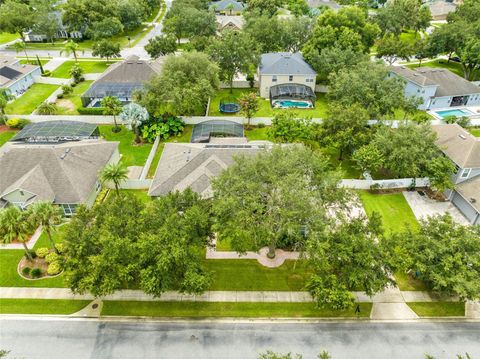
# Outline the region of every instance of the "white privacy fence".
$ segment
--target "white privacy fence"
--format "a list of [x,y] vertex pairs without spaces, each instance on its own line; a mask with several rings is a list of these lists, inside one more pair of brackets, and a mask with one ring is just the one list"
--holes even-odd
[[[152,181],[151,179],[128,179],[123,181],[120,185],[121,190],[122,189],[143,190],[149,189],[151,185]],[[114,188],[112,183],[107,186],[110,188]]]
[[340,187],[350,188],[355,189],[370,189],[373,185],[379,189],[393,189],[406,188],[411,187],[413,183],[415,188],[424,187],[429,187],[430,183],[428,178],[404,178],[400,179],[376,180],[345,179],[341,180]]

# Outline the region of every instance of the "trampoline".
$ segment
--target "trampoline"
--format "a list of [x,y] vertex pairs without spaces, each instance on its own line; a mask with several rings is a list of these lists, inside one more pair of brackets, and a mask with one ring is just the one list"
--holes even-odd
[[244,137],[244,129],[242,124],[236,122],[223,120],[210,120],[195,125],[192,132],[191,143],[204,143],[209,142],[211,137]]
[[220,112],[225,113],[236,113],[240,111],[240,105],[236,103],[232,102],[227,102],[223,103],[220,103],[219,108]]

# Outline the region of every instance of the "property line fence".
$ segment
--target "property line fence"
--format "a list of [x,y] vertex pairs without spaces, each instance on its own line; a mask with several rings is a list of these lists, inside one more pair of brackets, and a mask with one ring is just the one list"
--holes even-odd
[[396,189],[412,187],[412,185],[416,188],[422,188],[430,186],[430,182],[428,178],[404,178],[400,179],[376,180],[345,179],[341,180],[339,186],[341,187],[355,189],[369,189],[373,187],[380,189]]
[[154,158],[159,145],[160,140],[160,136],[157,136],[152,146],[152,148],[147,159],[143,168],[140,176],[140,180],[145,180],[146,178]]

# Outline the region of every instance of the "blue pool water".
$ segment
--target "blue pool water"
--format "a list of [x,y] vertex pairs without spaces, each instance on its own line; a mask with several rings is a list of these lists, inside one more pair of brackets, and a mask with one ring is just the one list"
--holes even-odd
[[311,108],[312,106],[310,102],[305,101],[301,101],[281,100],[277,100],[279,101],[275,101],[273,105],[276,107],[285,108]]
[[465,116],[469,117],[470,115],[471,117],[472,113],[468,111],[459,109],[452,109],[454,110],[434,111],[443,118],[450,116],[460,117]]

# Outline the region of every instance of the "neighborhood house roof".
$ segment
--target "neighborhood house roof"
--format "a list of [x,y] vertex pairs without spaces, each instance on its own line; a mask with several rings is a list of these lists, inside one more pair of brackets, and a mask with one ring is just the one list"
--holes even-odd
[[439,1],[434,1],[428,4],[433,19],[442,18],[446,17],[447,14],[456,10],[456,5],[451,2],[449,2],[442,0],[437,0]]
[[337,10],[341,8],[341,5],[340,5],[334,1],[326,0],[308,0],[307,2],[309,7],[312,8],[325,7],[323,6],[328,7],[332,9]]
[[155,75],[161,72],[162,62],[158,60],[152,61],[141,60],[138,56],[132,55],[122,62],[118,62],[110,66],[89,88],[82,97],[85,98],[102,98],[106,96],[115,96],[121,98],[130,98],[133,92],[143,87],[144,83],[148,81]]
[[0,56],[0,87],[9,87],[10,85],[38,68],[38,66],[23,64],[25,65],[20,64],[16,58],[8,56]]
[[456,191],[460,193],[476,210],[480,212],[480,176],[476,176],[476,177],[461,183],[455,187]]
[[283,52],[281,53],[268,53],[261,55],[261,59],[259,71],[261,75],[311,75],[315,77],[316,73],[308,63],[307,64],[300,53],[293,53]]
[[475,137],[467,131],[457,124],[446,124],[442,125],[438,125],[432,126],[438,137],[436,144],[452,161],[462,168],[480,168],[480,139]]
[[39,201],[48,200],[58,204],[73,204],[85,202],[94,187],[97,180],[99,171],[110,161],[118,146],[118,142],[108,142],[101,140],[84,140],[86,141],[64,143],[55,145],[21,144],[9,142],[0,149],[0,198],[17,189],[29,192],[33,194],[28,203]]
[[244,18],[240,16],[219,15],[216,15],[216,21],[217,23],[222,29],[226,27],[234,27],[238,29],[242,29],[244,25]]
[[238,12],[239,11],[243,11],[245,7],[241,2],[233,0],[221,0],[219,1],[211,2],[209,7],[211,8],[209,9],[215,8],[216,11],[230,11],[230,10]]
[[76,141],[89,138],[95,136],[99,136],[98,126],[95,124],[71,121],[45,121],[47,122],[34,123],[28,125],[14,136],[10,141],[19,142],[55,142]]
[[434,85],[438,86],[434,97],[455,96],[459,96],[480,93],[480,87],[465,79],[445,69],[425,67],[417,68],[414,71],[403,66],[390,66],[390,70],[402,77],[421,86],[430,86]]
[[158,196],[167,194],[172,191],[182,191],[189,188],[205,197],[212,196],[211,179],[217,176],[224,170],[234,163],[234,157],[243,155],[248,156],[252,156],[265,149],[266,144],[236,144],[232,145],[224,144],[190,143],[166,143],[149,192],[149,196]]

